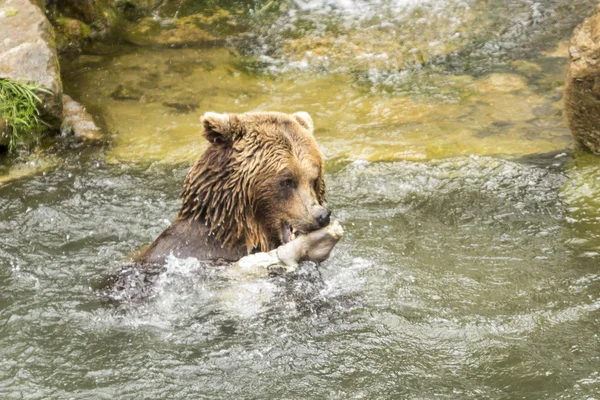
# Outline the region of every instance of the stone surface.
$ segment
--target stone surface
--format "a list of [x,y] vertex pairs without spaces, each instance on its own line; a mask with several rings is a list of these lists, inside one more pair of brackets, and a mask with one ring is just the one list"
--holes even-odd
[[120,13],[127,19],[132,21],[136,21],[144,17],[149,15],[157,9],[175,2],[172,0],[127,0],[125,1],[117,1],[117,7]]
[[51,90],[54,94],[42,94],[42,119],[53,127],[59,128],[62,117],[62,85],[60,79],[59,65],[56,52],[53,28],[40,8],[27,0],[0,0],[0,78],[9,78],[14,80],[31,82]]
[[596,13],[577,27],[574,32],[569,46],[569,66],[565,89],[565,110],[569,126],[575,141],[600,155],[600,5]]
[[62,0],[56,2],[56,10],[64,16],[84,22],[91,25],[96,34],[103,36],[116,26],[119,20],[114,0]]
[[95,123],[92,116],[87,112],[83,106],[67,95],[63,95],[63,123],[61,129],[61,133],[65,135],[76,135],[91,140],[97,140],[102,137],[102,133],[99,127]]
[[56,43],[58,54],[71,53],[76,55],[80,54],[81,50],[82,44],[91,37],[92,32],[90,27],[86,24],[78,20],[64,17],[55,18],[54,24],[56,28]]
[[217,33],[209,30],[213,25],[218,24],[222,26],[235,25],[230,15],[226,11],[222,11],[210,17],[207,17],[200,14],[193,15],[181,18],[165,19],[160,19],[153,17],[148,17],[143,19],[137,24],[126,30],[123,35],[124,39],[133,44],[141,46],[171,46],[175,47],[205,45],[215,45],[223,42],[226,35]]
[[551,50],[549,50],[542,53],[544,56],[552,58],[567,58],[569,54],[569,43],[566,41],[561,41],[557,43],[557,45]]
[[22,178],[30,177],[55,168],[62,162],[58,157],[48,154],[33,152],[28,154],[25,158],[8,166],[9,167],[0,166],[0,187]]
[[480,93],[490,93],[495,92],[506,93],[519,91],[527,88],[527,82],[522,76],[513,74],[499,73],[492,73],[486,77],[483,81],[476,82],[475,85],[477,89]]

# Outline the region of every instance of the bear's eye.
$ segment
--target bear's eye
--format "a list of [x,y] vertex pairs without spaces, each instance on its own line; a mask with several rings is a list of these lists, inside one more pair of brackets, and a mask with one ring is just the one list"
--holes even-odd
[[287,189],[294,189],[296,186],[296,182],[291,178],[287,178],[280,181],[280,186]]

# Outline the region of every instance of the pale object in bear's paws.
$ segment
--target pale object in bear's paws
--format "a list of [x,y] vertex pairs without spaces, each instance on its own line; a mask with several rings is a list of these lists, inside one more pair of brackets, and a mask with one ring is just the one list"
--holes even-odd
[[338,220],[323,228],[300,236],[295,239],[267,253],[265,252],[257,253],[246,256],[239,260],[236,264],[243,271],[249,273],[261,271],[265,271],[278,274],[294,272],[300,261],[311,261],[319,263],[327,259],[333,248],[343,235],[344,231]]

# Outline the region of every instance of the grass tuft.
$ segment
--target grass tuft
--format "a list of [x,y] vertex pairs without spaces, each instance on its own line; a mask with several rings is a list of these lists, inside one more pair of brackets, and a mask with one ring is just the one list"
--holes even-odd
[[25,83],[4,78],[0,80],[0,118],[4,119],[8,125],[9,145],[9,152],[14,152],[19,144],[29,142],[33,139],[37,139],[44,128],[49,126],[41,119],[38,107],[42,100],[35,93],[46,93],[51,94],[51,91],[34,84]]

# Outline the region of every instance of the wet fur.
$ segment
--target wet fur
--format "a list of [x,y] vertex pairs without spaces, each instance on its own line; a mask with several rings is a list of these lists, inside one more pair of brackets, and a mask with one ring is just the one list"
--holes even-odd
[[[315,222],[315,210],[322,209],[325,199],[325,188],[322,157],[312,134],[312,121],[306,113],[287,114],[270,112],[234,115],[207,113],[203,118],[204,136],[210,143],[209,147],[187,174],[181,195],[182,205],[176,219],[152,244],[135,259],[142,263],[162,263],[167,255],[171,253],[180,258],[193,257],[203,260],[218,260],[235,261],[247,254],[257,251],[269,251],[282,244],[281,229],[282,221],[291,221],[300,232],[309,232],[319,228]],[[282,180],[287,178],[297,183],[297,187],[291,195],[281,185]]]

